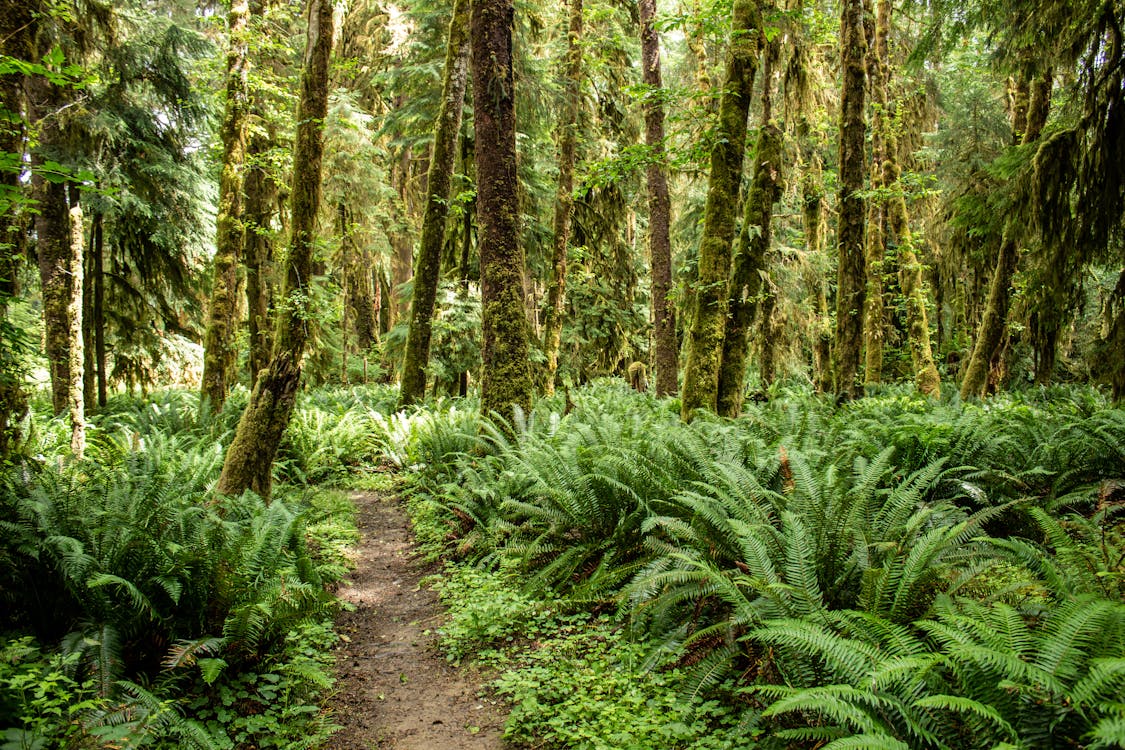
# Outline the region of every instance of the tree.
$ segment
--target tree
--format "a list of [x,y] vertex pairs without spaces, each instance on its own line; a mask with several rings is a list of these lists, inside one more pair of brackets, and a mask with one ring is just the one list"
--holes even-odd
[[399,406],[406,406],[421,400],[425,391],[435,302],[440,278],[441,253],[444,243],[453,174],[468,74],[469,45],[467,40],[470,13],[469,0],[455,0],[450,23],[443,81],[441,106],[437,121],[427,186],[427,198],[414,276],[414,288],[400,390]]
[[841,10],[840,43],[842,77],[839,132],[839,147],[840,177],[837,242],[838,253],[836,330],[833,355],[835,391],[839,398],[854,398],[860,394],[858,377],[863,338],[863,315],[865,308],[864,202],[863,198],[866,124],[864,119],[866,41],[863,26],[863,0],[843,0]]
[[236,372],[235,330],[238,324],[239,266],[243,254],[242,199],[242,182],[246,151],[246,120],[249,106],[248,83],[248,38],[249,0],[231,0],[228,16],[229,44],[226,66],[226,98],[221,134],[223,153],[219,191],[219,208],[211,294],[204,343],[204,367],[202,379],[202,401],[216,411],[221,409]]
[[711,168],[699,254],[697,289],[682,390],[682,417],[689,420],[697,408],[716,410],[723,337],[729,302],[728,288],[737,210],[738,189],[743,167],[747,121],[762,33],[761,13],[755,0],[736,0],[732,11],[730,47],[727,62],[726,82],[720,104],[719,123],[711,153]]
[[307,32],[293,161],[291,226],[285,287],[277,322],[272,357],[268,368],[260,375],[225,457],[217,492],[236,496],[249,489],[267,499],[271,493],[273,459],[291,415],[300,381],[302,361],[308,341],[308,321],[312,311],[310,302],[317,215],[320,202],[321,163],[323,152],[322,129],[327,112],[329,63],[333,36],[333,5],[327,0],[309,0],[307,14]]
[[665,148],[663,91],[661,78],[660,39],[655,27],[656,0],[639,0],[641,32],[642,62],[642,80],[647,88],[643,101],[645,124],[645,142],[650,151],[646,172],[649,206],[649,252],[651,273],[654,359],[655,363],[655,392],[659,397],[675,393],[678,386],[678,353],[675,308],[669,297],[672,289],[672,264],[669,228],[670,224],[671,204],[668,182]]
[[481,406],[483,414],[497,413],[506,418],[513,418],[515,408],[530,409],[532,384],[528,359],[529,343],[523,296],[524,255],[519,234],[519,209],[517,189],[512,28],[514,13],[513,0],[477,0],[472,10],[471,31],[477,193],[482,303],[482,363]]
[[566,58],[564,65],[563,106],[559,126],[558,151],[558,168],[559,176],[554,206],[553,236],[550,280],[547,291],[547,301],[542,327],[543,348],[546,358],[545,392],[552,393],[557,370],[566,295],[567,269],[571,223],[574,211],[574,179],[579,121],[582,98],[582,57],[583,7],[582,0],[569,0]]

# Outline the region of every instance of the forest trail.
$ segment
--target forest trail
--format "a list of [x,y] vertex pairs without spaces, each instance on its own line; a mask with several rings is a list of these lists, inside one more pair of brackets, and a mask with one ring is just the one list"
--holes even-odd
[[370,492],[354,492],[351,497],[356,504],[361,537],[355,571],[343,582],[338,596],[357,607],[354,612],[342,612],[337,619],[338,631],[346,637],[337,653],[338,692],[331,702],[336,721],[344,727],[331,740],[329,750],[370,750],[374,748],[404,750],[489,750],[502,748],[503,716],[491,702],[477,697],[482,685],[448,663],[436,650],[437,630],[444,612],[434,592],[420,586],[420,579],[432,570],[412,559],[413,545],[406,517],[394,496]]

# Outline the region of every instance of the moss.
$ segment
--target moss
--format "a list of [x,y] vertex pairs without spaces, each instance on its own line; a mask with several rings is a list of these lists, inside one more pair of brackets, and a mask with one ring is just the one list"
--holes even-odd
[[429,196],[424,213],[421,237],[414,275],[414,292],[404,358],[400,392],[400,407],[419,401],[424,396],[429,358],[433,314],[439,281],[441,259],[456,150],[466,86],[469,46],[467,38],[470,6],[468,0],[455,0],[449,32],[441,104],[427,184]]
[[732,12],[732,33],[727,65],[726,87],[720,103],[719,128],[711,155],[711,170],[705,207],[703,231],[699,249],[698,278],[695,290],[694,314],[688,340],[681,405],[683,419],[690,419],[698,408],[716,411],[724,332],[729,303],[729,281],[739,187],[743,165],[746,133],[746,123],[756,70],[762,17],[756,3],[748,0],[736,0]]

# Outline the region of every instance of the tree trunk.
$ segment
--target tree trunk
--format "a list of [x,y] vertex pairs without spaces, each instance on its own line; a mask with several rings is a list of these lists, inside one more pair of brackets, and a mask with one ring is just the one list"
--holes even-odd
[[546,376],[543,389],[548,395],[554,392],[554,381],[557,370],[565,301],[568,248],[574,204],[573,187],[580,110],[581,106],[582,60],[581,42],[583,5],[581,0],[569,0],[569,27],[567,37],[567,51],[564,69],[564,103],[559,124],[558,161],[559,178],[554,209],[551,279],[547,291],[547,300],[542,327],[543,348],[546,358]]
[[699,250],[697,289],[692,323],[689,335],[681,405],[683,419],[690,419],[697,408],[716,410],[724,330],[729,300],[728,288],[739,186],[744,158],[747,119],[756,69],[762,25],[760,11],[755,0],[735,0],[732,13],[732,31],[724,92],[721,99],[718,128],[711,154],[711,171],[705,208],[703,229]]
[[675,310],[670,298],[672,290],[672,265],[670,241],[670,224],[671,204],[668,184],[665,148],[663,92],[660,62],[660,38],[655,28],[656,0],[639,0],[641,30],[642,80],[648,88],[643,103],[645,122],[645,141],[650,151],[646,174],[649,205],[649,247],[651,270],[651,288],[654,324],[653,340],[655,352],[655,392],[657,396],[673,395],[678,389],[678,353]]
[[83,307],[84,233],[82,208],[76,204],[69,212],[68,272],[69,296],[66,307],[68,329],[67,336],[70,378],[67,384],[67,403],[71,425],[71,452],[76,460],[82,460],[86,446],[84,384]]
[[1113,402],[1121,402],[1125,397],[1125,357],[1121,356],[1125,349],[1125,268],[1119,275],[1115,288],[1105,306],[1100,344],[1101,350],[1098,357],[1100,374],[1111,385]]
[[[832,336],[827,293],[827,284],[823,274],[816,270],[814,265],[814,270],[809,279],[810,293],[815,301],[815,319],[813,336],[814,386],[818,394],[832,391],[831,344]],[[816,259],[824,252],[825,243],[823,178],[819,157],[811,152],[809,165],[802,180],[802,217],[806,251],[811,258]]]
[[[1005,227],[990,285],[987,305],[982,315],[971,357],[965,371],[960,393],[962,399],[973,397],[983,398],[988,392],[990,371],[1001,354],[1011,298],[1011,287],[1018,263],[1019,247],[1014,237],[1014,228]],[[1011,103],[1012,143],[1025,145],[1037,140],[1046,122],[1049,105],[1049,88],[1039,96],[1033,107],[1031,101],[1031,78],[1022,74],[1010,90]]]
[[[927,299],[923,283],[922,265],[915,251],[903,188],[900,182],[899,151],[897,137],[888,125],[888,113],[884,113],[877,127],[873,123],[873,129],[882,130],[885,154],[879,173],[879,183],[888,193],[883,202],[886,225],[898,256],[900,287],[906,302],[907,333],[915,384],[920,393],[940,399],[940,378],[933,357],[926,306]],[[873,91],[877,85],[883,89],[881,99],[885,107],[887,103],[886,89],[890,79],[888,39],[892,13],[891,0],[877,0],[875,67],[880,71],[878,81],[872,81]],[[888,237],[883,233],[884,246]]]
[[735,417],[742,409],[749,332],[759,309],[763,287],[763,276],[767,273],[766,256],[770,246],[773,207],[780,197],[782,187],[783,133],[774,124],[765,124],[760,130],[756,151],[755,172],[746,200],[743,222],[731,280],[729,308],[722,345],[722,357],[719,375],[717,403],[719,415]]
[[424,396],[428,369],[434,308],[440,277],[441,255],[444,242],[450,195],[468,73],[469,45],[467,41],[470,9],[470,0],[455,0],[450,24],[441,103],[427,183],[427,196],[419,250],[414,273],[414,288],[401,382],[399,406],[403,407],[421,400]]
[[91,223],[91,239],[89,245],[92,251],[83,253],[83,269],[81,295],[81,339],[83,343],[83,372],[82,383],[84,406],[89,411],[96,402],[96,373],[95,350],[93,344],[95,338],[94,327],[94,294],[93,281],[95,274],[94,266],[95,262],[92,250],[94,243],[95,224],[101,214],[96,214]]
[[250,166],[246,172],[244,183],[245,194],[243,248],[246,283],[249,352],[248,361],[252,388],[256,384],[258,375],[268,364],[271,348],[271,332],[270,319],[273,300],[273,235],[272,222],[277,201],[278,186],[264,162],[274,145],[273,132],[265,133],[255,132],[249,137],[247,145],[247,161]]
[[[107,400],[107,363],[105,335],[106,331],[105,318],[104,228],[104,216],[100,212],[93,218],[92,241],[93,303],[92,310],[93,320],[92,320],[94,359],[96,369],[97,407],[105,407]],[[85,343],[88,348],[91,343],[88,339]]]
[[228,20],[230,40],[226,66],[226,101],[220,135],[223,146],[222,168],[220,178],[218,215],[216,219],[216,250],[213,262],[213,278],[204,339],[204,364],[200,402],[216,412],[221,409],[236,374],[236,358],[235,339],[238,322],[239,266],[243,251],[242,204],[242,179],[246,153],[246,124],[248,108],[248,31],[249,9],[247,0],[231,0]]
[[523,290],[524,252],[520,240],[513,87],[512,28],[514,13],[513,0],[475,0],[472,12],[471,30],[477,195],[482,305],[482,363],[481,408],[485,416],[494,412],[506,419],[512,419],[516,408],[530,409],[532,384],[528,359],[529,345]]
[[65,183],[45,181],[36,171],[32,177],[38,204],[38,212],[35,222],[40,282],[43,300],[43,314],[45,338],[45,353],[50,371],[52,407],[55,414],[61,414],[67,409],[71,371],[70,367],[68,306],[70,302],[72,279],[69,266],[69,223]]
[[868,88],[872,98],[870,188],[874,197],[868,202],[866,252],[865,258],[867,282],[864,321],[864,343],[865,353],[864,384],[882,383],[883,353],[886,326],[884,298],[884,268],[887,246],[887,201],[884,163],[892,154],[888,92],[889,74],[888,56],[889,18],[883,0],[877,0],[878,4],[874,28],[874,39],[867,52]]
[[329,63],[333,36],[333,5],[327,0],[309,0],[307,14],[307,35],[293,159],[291,228],[283,309],[278,315],[273,352],[270,363],[260,376],[226,455],[217,491],[227,495],[239,495],[249,488],[268,500],[272,486],[272,463],[290,418],[300,381],[301,364],[308,338],[307,321],[311,313],[313,253],[316,239],[316,221],[321,195],[322,130],[327,111]]
[[866,126],[864,116],[866,42],[863,29],[863,0],[843,0],[840,39],[841,48],[842,88],[840,111],[840,176],[838,233],[837,312],[834,357],[835,392],[838,398],[847,399],[857,397],[861,392],[857,378],[863,343],[863,316],[865,308],[864,201],[860,194],[864,186],[864,154]]
[[408,186],[410,174],[410,151],[405,146],[391,170],[391,181],[399,199],[390,205],[391,221],[388,233],[392,248],[391,269],[390,308],[391,318],[388,322],[392,326],[403,321],[409,303],[404,287],[411,279],[413,268],[413,242],[410,229],[410,214],[408,208]]

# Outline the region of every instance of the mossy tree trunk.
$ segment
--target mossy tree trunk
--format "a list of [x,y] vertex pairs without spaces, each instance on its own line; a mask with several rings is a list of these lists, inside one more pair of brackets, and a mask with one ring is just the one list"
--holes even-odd
[[554,210],[551,276],[547,290],[547,300],[542,323],[542,338],[546,362],[545,393],[554,393],[554,382],[557,371],[565,302],[568,250],[574,206],[573,187],[582,92],[582,55],[581,44],[583,21],[583,0],[569,0],[569,15],[566,58],[564,65],[563,107],[559,124],[558,156],[557,161],[559,174]]
[[201,402],[216,412],[221,409],[236,374],[236,358],[235,337],[238,324],[239,266],[243,252],[243,219],[242,182],[246,151],[246,125],[249,101],[248,86],[248,32],[249,10],[248,0],[231,0],[228,17],[229,43],[226,65],[226,98],[220,136],[223,146],[223,155],[220,178],[218,215],[216,219],[216,250],[213,262],[213,277],[204,338],[204,364],[201,388]]
[[711,168],[700,243],[694,312],[688,338],[681,404],[683,419],[690,419],[698,408],[716,411],[724,330],[728,311],[732,248],[735,230],[739,187],[743,166],[748,112],[751,99],[762,30],[760,10],[755,0],[735,0],[732,12],[731,38],[724,89],[720,104],[719,121],[711,153]]
[[1105,305],[1102,329],[1099,343],[1098,364],[1099,376],[1110,384],[1112,391],[1112,397],[1115,402],[1125,401],[1125,356],[1121,356],[1125,349],[1125,270],[1121,270],[1115,287]]
[[70,323],[68,317],[68,306],[71,299],[72,278],[69,265],[69,220],[65,183],[49,181],[33,173],[34,193],[38,204],[35,225],[37,239],[36,248],[43,301],[43,314],[45,341],[45,351],[51,378],[51,400],[54,414],[62,414],[67,410],[69,385],[71,377],[69,342]]
[[[809,161],[802,179],[801,194],[802,219],[806,251],[811,259],[819,259],[825,251],[824,202],[823,177],[819,156],[810,148],[808,157]],[[814,387],[818,393],[830,392],[832,388],[831,346],[832,334],[827,292],[827,284],[823,274],[816,270],[817,266],[813,265],[808,282],[811,296],[815,302],[815,315],[813,349]],[[803,124],[802,130],[808,130]]]
[[484,414],[496,413],[510,420],[516,407],[528,410],[531,403],[532,383],[528,357],[529,349],[528,326],[524,303],[523,277],[525,262],[520,236],[516,154],[512,30],[514,8],[512,0],[477,0],[473,3],[471,29],[476,171],[482,306],[482,364],[481,407]]
[[[1015,238],[1017,229],[1009,226],[1005,227],[989,287],[988,301],[982,315],[971,356],[962,381],[960,394],[962,399],[986,396],[989,390],[991,372],[1002,355],[1003,342],[1010,307],[1012,286],[1019,258],[1019,244]],[[1046,122],[1049,109],[1049,88],[1040,90],[1039,100],[1032,104],[1032,76],[1022,74],[1010,88],[1012,139],[1014,145],[1031,143],[1038,139]]]
[[726,320],[719,377],[717,403],[719,415],[734,417],[740,414],[743,402],[745,373],[750,331],[762,300],[763,278],[768,272],[766,260],[771,241],[772,211],[782,191],[783,134],[777,126],[771,123],[761,126],[757,143],[754,176],[746,198],[743,222],[730,285],[729,313]]
[[243,250],[245,271],[248,326],[248,359],[252,389],[256,383],[259,372],[268,365],[271,348],[271,311],[273,304],[274,281],[272,275],[274,249],[273,220],[278,200],[278,186],[271,173],[266,161],[275,144],[272,128],[265,129],[264,122],[263,127],[255,128],[247,142],[247,167],[244,183],[245,202],[243,215],[244,219]]
[[402,374],[399,405],[406,406],[422,399],[426,385],[434,309],[440,277],[441,256],[445,238],[446,223],[467,81],[469,48],[468,40],[470,0],[455,0],[449,30],[441,103],[427,183],[427,195],[419,249],[414,274],[414,287]]
[[327,114],[328,76],[333,34],[333,4],[327,0],[310,0],[307,9],[307,37],[301,83],[293,161],[290,234],[284,293],[278,316],[272,355],[269,365],[260,375],[225,458],[216,491],[228,495],[238,495],[249,489],[268,499],[271,491],[273,460],[291,415],[300,381],[302,360],[308,339],[308,320],[312,313],[311,304],[316,221],[320,203],[324,120]]
[[858,379],[863,340],[863,317],[865,309],[865,289],[864,200],[861,195],[864,186],[866,125],[864,115],[866,41],[863,26],[863,0],[843,0],[840,37],[842,80],[839,145],[840,178],[837,241],[838,259],[837,282],[837,311],[834,350],[834,380],[836,397],[845,399],[857,397],[861,391]]
[[[345,318],[351,321],[356,349],[364,358],[378,338],[372,271],[374,261],[369,252],[359,247],[355,239],[355,228],[350,211],[344,203],[339,203],[338,208],[342,249],[342,271],[345,296],[344,303]],[[345,353],[346,349],[347,326],[345,326]]]
[[868,202],[865,261],[867,282],[865,297],[864,330],[864,384],[877,384],[882,382],[886,320],[884,297],[884,279],[887,244],[887,186],[884,176],[884,162],[891,156],[890,131],[891,116],[888,97],[889,71],[888,55],[889,17],[884,11],[884,3],[879,0],[873,30],[873,41],[867,51],[868,88],[871,98],[871,154],[870,187],[873,197]]
[[670,236],[671,207],[664,142],[664,111],[660,56],[660,39],[655,27],[656,0],[639,0],[641,30],[642,80],[648,88],[643,103],[645,123],[645,141],[650,151],[646,174],[649,209],[649,247],[654,327],[653,334],[656,396],[666,396],[675,393],[678,386],[678,348],[676,340],[675,308],[670,299],[672,288],[672,266]]
[[[915,249],[903,188],[900,182],[899,152],[898,139],[889,125],[888,113],[884,113],[878,126],[873,123],[873,130],[883,130],[884,159],[879,166],[879,184],[887,193],[882,201],[887,233],[883,234],[884,244],[893,243],[898,258],[900,287],[906,304],[907,336],[915,385],[921,394],[940,399],[940,377],[933,358],[927,310],[927,298],[923,281],[923,268]],[[881,98],[885,108],[888,101],[886,91],[890,78],[888,38],[892,15],[892,0],[877,0],[875,67],[880,70],[878,85],[885,89]],[[877,83],[872,80],[873,91]]]

